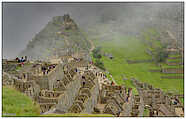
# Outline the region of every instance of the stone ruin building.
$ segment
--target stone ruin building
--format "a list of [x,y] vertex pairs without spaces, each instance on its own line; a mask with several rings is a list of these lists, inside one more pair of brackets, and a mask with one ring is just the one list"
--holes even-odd
[[102,113],[111,114],[115,116],[142,116],[143,112],[143,105],[141,105],[141,101],[138,98],[138,96],[133,96],[132,91],[132,89],[130,88],[127,89],[126,87],[122,86],[113,85],[109,85],[103,84],[102,87],[101,91],[100,89],[99,101],[95,108],[95,113]]
[[[19,91],[24,93],[29,96],[34,100],[38,102],[41,108],[41,113],[46,113],[51,110],[54,109],[53,113],[57,112],[68,113],[68,112],[75,113],[91,113],[94,107],[97,103],[97,99],[99,95],[99,89],[98,80],[93,71],[89,70],[88,62],[82,60],[73,59],[73,57],[70,61],[69,58],[65,58],[67,59],[63,59],[61,63],[56,64],[44,63],[33,63],[31,68],[32,69],[27,72],[20,72],[14,76],[11,75],[5,72],[3,73],[3,77],[7,79],[12,79],[7,82],[7,80],[3,80],[3,84],[6,85],[12,85]],[[47,70],[48,71],[43,72],[42,68],[44,65]],[[64,62],[67,61],[69,62]]]
[[71,29],[77,29],[77,26],[73,20],[73,19],[70,18],[69,14],[65,14],[63,18],[64,22],[64,26],[66,30]]
[[[142,83],[137,80],[133,79],[134,85],[136,85],[138,91],[142,98],[145,108],[149,109],[150,113],[150,116],[183,116],[183,106],[180,102],[178,97],[181,95],[174,95],[170,96],[170,94],[165,93],[160,89],[151,87],[153,86],[145,83]],[[177,111],[178,110],[180,111]]]

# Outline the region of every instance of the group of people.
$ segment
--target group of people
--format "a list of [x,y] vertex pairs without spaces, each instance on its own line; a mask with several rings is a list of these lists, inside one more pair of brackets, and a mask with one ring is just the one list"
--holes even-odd
[[52,65],[46,66],[42,66],[41,69],[43,73],[43,75],[48,74],[51,70],[55,68],[55,65],[53,63]]
[[24,64],[24,62],[28,61],[27,60],[27,56],[24,57],[26,58],[20,57],[22,58],[17,57],[16,60],[19,64],[20,62],[22,67]]
[[16,61],[19,63],[27,61],[27,57],[26,55],[24,59],[23,57],[19,58],[17,56]]
[[180,103],[178,99],[176,98],[171,100],[173,105],[178,105],[176,104]]

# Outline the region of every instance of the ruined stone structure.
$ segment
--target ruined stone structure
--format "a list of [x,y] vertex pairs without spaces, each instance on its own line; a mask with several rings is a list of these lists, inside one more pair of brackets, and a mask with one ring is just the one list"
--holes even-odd
[[136,95],[134,96],[134,100],[132,108],[131,116],[138,117],[136,116],[141,116],[139,117],[143,116],[144,108],[144,101],[142,96]]
[[128,65],[129,64],[142,63],[146,63],[153,62],[153,60],[152,59],[148,59],[146,60],[127,60]]
[[74,113],[90,113],[92,112],[95,105],[97,104],[99,92],[98,83],[98,81],[94,74],[91,72],[85,72],[83,76],[82,77],[81,88],[79,90],[78,94],[75,99],[73,105],[70,107],[69,112]]
[[39,103],[41,110],[42,113],[46,112],[52,109],[53,108],[55,108],[55,105],[58,104],[59,99],[62,94],[63,96],[63,91],[53,91],[45,90],[41,90],[39,94],[38,100],[37,100]]
[[[127,89],[123,86],[114,86],[102,84],[102,87],[100,91],[99,104],[98,103],[97,108],[100,108],[101,105],[103,106],[102,110],[100,109],[100,112],[103,113],[112,114],[116,116],[120,116],[121,113],[125,113],[122,116],[125,114],[126,116],[126,113],[131,113],[125,110],[128,110],[126,109],[125,109],[126,103],[127,103],[131,101],[133,99],[129,99],[130,98],[132,97],[132,93],[131,93],[129,98],[127,96]],[[129,101],[127,102],[126,101],[127,97],[128,98]],[[130,104],[132,103],[128,103]]]
[[183,68],[163,68],[162,71],[162,73],[166,73],[175,74],[183,74],[184,72]]
[[[56,113],[86,113],[111,114],[115,116],[143,116],[144,108],[150,109],[150,116],[183,116],[183,107],[177,99],[181,96],[179,95],[170,96],[164,93],[159,89],[153,88],[152,86],[145,83],[142,83],[137,80],[133,79],[133,83],[137,88],[139,95],[132,95],[132,88],[127,88],[124,86],[119,86],[111,83],[111,82],[102,71],[88,62],[80,58],[70,57],[66,56],[60,61],[56,64],[38,62],[32,63],[31,71],[26,71],[20,72],[15,75],[3,72],[3,85],[8,85],[13,86],[19,91],[24,93],[30,97],[35,101],[39,103],[41,111],[41,114]],[[45,66],[48,72],[43,73],[42,67]]]
[[111,81],[108,79],[104,73],[98,70],[98,71],[95,72],[96,77],[97,76],[99,84],[99,88],[101,91],[103,86],[101,85],[111,85]]
[[[173,102],[176,104],[174,104],[171,102],[175,100],[175,98],[168,96],[169,95],[165,93],[159,89],[153,88],[152,86],[145,83],[142,83],[137,80],[133,79],[134,85],[136,85],[137,89],[143,98],[144,105],[148,107],[150,111],[150,116],[179,116],[180,112],[179,114],[176,114],[176,111],[178,107],[182,109],[181,104],[177,102]],[[177,97],[176,100],[179,100]],[[182,110],[181,114],[183,112]]]
[[77,27],[77,26],[74,21],[70,18],[69,14],[65,14],[63,17],[64,22],[64,26],[66,30],[73,29],[73,30],[78,28]]

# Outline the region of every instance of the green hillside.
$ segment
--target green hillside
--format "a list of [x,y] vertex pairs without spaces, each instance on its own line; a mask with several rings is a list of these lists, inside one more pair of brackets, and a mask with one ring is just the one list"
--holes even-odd
[[[114,57],[114,59],[110,59],[106,56],[102,56],[101,60],[104,64],[105,68],[112,74],[116,82],[121,85],[124,84],[127,86],[135,88],[130,80],[123,80],[124,77],[129,78],[127,79],[134,78],[135,78],[143,82],[149,83],[150,84],[157,88],[161,88],[165,91],[174,91],[172,92],[183,94],[184,87],[183,80],[184,79],[161,79],[162,74],[157,72],[149,72],[149,69],[159,69],[161,68],[154,63],[143,63],[129,64],[128,65],[127,60],[137,60],[152,59],[152,56],[151,56],[146,53],[146,49],[151,47],[145,42],[147,41],[132,37],[127,37],[120,35],[116,35],[118,36],[113,36],[113,40],[97,40],[99,39],[94,40],[95,47],[96,46],[101,46],[102,53],[103,52],[112,54]],[[153,33],[157,33],[150,29],[150,33],[146,32],[146,38],[144,39],[148,39],[152,41],[151,38],[153,38],[157,37],[157,36],[150,34]],[[161,46],[158,41],[157,41],[153,40],[152,45],[155,41],[155,47]]]
[[17,90],[14,89],[9,87],[3,87],[2,100],[3,107],[2,108],[2,114],[3,112],[2,116],[38,116],[40,114],[40,110],[39,105],[33,103],[33,101],[28,97],[22,93],[17,91]]

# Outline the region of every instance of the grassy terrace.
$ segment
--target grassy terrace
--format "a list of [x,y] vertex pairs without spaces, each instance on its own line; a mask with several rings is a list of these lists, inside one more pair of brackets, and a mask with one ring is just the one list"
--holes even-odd
[[9,87],[3,87],[2,100],[2,104],[3,108],[2,113],[3,113],[2,116],[38,116],[40,114],[40,110],[39,105],[35,104],[33,104],[32,99],[28,97],[22,93],[17,91],[17,90],[14,89]]
[[169,54],[169,57],[179,57],[181,55],[177,54]]
[[143,117],[144,116],[145,117],[149,117],[149,110],[148,109],[144,109]]
[[[143,82],[146,82],[152,85],[157,88],[160,88],[166,92],[167,91],[171,91],[177,93],[183,94],[183,85],[184,87],[183,79],[161,79],[162,74],[157,72],[149,72],[149,69],[159,69],[161,68],[154,64],[156,63],[147,63],[129,64],[127,63],[126,59],[132,60],[151,59],[151,55],[150,57],[146,52],[146,49],[150,47],[149,46],[141,40],[131,37],[120,36],[116,35],[112,40],[106,41],[107,40],[102,41],[97,39],[95,40],[94,41],[95,46],[101,46],[104,53],[111,53],[114,57],[114,59],[110,59],[104,56],[100,59],[102,60],[104,64],[106,69],[111,73],[115,80],[119,85],[121,85],[125,84],[125,86],[130,87],[135,87],[134,86],[130,80],[123,80],[124,77],[129,78],[127,79],[134,78],[135,78]],[[147,34],[146,38],[151,38]],[[136,93],[136,90],[134,89],[134,93]]]
[[160,63],[162,64],[162,68],[183,68],[183,65],[174,65],[176,66],[172,65],[174,66],[168,65],[165,63]]
[[184,105],[184,98],[180,98],[179,100],[180,100],[183,105]]
[[181,62],[183,60],[181,59],[167,59],[168,62]]
[[109,114],[82,114],[70,113],[66,113],[64,114],[53,114],[39,115],[42,117],[113,117],[113,115]]

